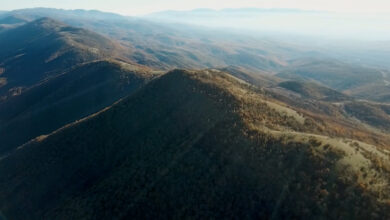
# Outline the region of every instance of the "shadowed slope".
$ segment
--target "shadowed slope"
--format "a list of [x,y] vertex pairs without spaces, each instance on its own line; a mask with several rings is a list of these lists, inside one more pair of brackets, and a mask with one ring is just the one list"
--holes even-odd
[[87,116],[113,104],[113,103],[137,90],[153,77],[149,70],[142,67],[137,66],[114,61],[99,61],[81,65],[25,90],[21,95],[11,97],[0,103],[0,153],[2,154],[40,135],[47,134],[69,123]]

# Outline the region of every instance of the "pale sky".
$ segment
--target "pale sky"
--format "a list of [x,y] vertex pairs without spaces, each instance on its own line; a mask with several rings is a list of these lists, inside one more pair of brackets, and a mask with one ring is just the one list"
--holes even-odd
[[390,0],[0,0],[0,10],[9,10],[25,8],[40,7],[44,7],[70,9],[95,9],[103,11],[108,11],[128,15],[140,15],[163,10],[189,10],[197,8],[210,8],[214,9],[255,7],[260,8],[290,8],[308,10],[333,11],[338,12],[352,12],[375,13],[381,13],[386,12],[390,13]]

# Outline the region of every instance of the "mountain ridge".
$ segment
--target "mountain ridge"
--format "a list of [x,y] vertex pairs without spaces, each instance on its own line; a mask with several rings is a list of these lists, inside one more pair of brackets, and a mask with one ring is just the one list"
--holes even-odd
[[[284,43],[270,38],[261,38],[188,26],[161,24],[97,11],[65,10],[38,8],[0,14],[0,20],[12,16],[23,18],[27,22],[0,25],[0,148],[0,218],[17,219],[210,219],[390,219],[390,105],[361,99],[385,100],[388,72],[365,62],[359,64],[336,59],[306,45]],[[375,87],[380,94],[367,95]]]
[[137,90],[154,77],[150,70],[137,66],[122,63],[115,61],[97,61],[81,65],[61,74],[49,79],[23,91],[20,95],[12,97],[0,103],[0,134],[2,141],[0,144],[0,152],[4,153],[14,148],[39,135],[43,135],[75,120],[80,119],[96,112],[106,107]]
[[[149,83],[134,94],[98,114],[62,129],[52,135],[32,141],[0,162],[0,171],[5,174],[0,177],[0,197],[8,201],[0,200],[0,208],[6,216],[22,220],[27,213],[34,213],[31,219],[74,218],[153,218],[157,215],[169,218],[181,218],[195,213],[195,217],[217,217],[248,216],[262,218],[314,217],[377,218],[388,215],[387,197],[376,196],[376,192],[388,192],[386,186],[379,187],[379,181],[389,181],[387,171],[377,167],[377,163],[385,169],[389,168],[385,154],[381,150],[365,143],[310,134],[305,134],[300,115],[268,98],[262,91],[243,81],[217,70],[192,71],[174,70]],[[28,202],[20,202],[23,193],[31,195]],[[362,169],[352,166],[357,161],[362,161]],[[13,187],[22,187],[16,196]],[[363,207],[352,212],[347,212],[353,207]],[[246,206],[244,201],[250,201],[252,205]],[[288,190],[289,194],[279,193]],[[23,187],[25,181],[30,184]]]
[[0,44],[3,49],[0,53],[0,59],[4,60],[0,65],[3,71],[1,77],[7,80],[6,84],[0,87],[0,95],[5,95],[10,89],[28,87],[73,65],[77,64],[105,58],[117,58],[128,62],[132,62],[121,53],[129,53],[118,44],[103,36],[87,30],[73,27],[49,18],[41,18],[16,28],[4,32],[0,34]]

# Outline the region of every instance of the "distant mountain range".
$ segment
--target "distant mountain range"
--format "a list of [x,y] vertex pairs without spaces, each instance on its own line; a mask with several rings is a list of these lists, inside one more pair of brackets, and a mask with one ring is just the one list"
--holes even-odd
[[268,9],[264,8],[229,8],[218,10],[206,8],[200,8],[198,9],[183,11],[168,10],[151,13],[145,16],[164,16],[168,17],[175,16],[207,16],[214,15],[218,14],[223,15],[233,14],[246,16],[250,16],[254,14],[271,13],[330,13],[323,11],[315,11],[295,9],[272,8]]
[[170,10],[155,12],[143,16],[148,17],[156,17],[161,18],[172,19],[176,16],[178,18],[180,17],[185,19],[192,18],[209,17],[232,16],[240,16],[247,17],[266,14],[331,14],[332,12],[323,11],[307,10],[294,9],[284,8],[227,8],[218,10],[205,8],[198,8],[200,9],[188,10],[181,10],[183,11],[175,10]]
[[[383,57],[373,58],[374,62],[352,62],[347,58],[339,59],[311,44],[304,45],[255,35],[175,24],[165,24],[96,11],[44,9],[40,8],[0,13],[0,104],[0,219],[206,219],[210,218],[291,219],[390,219],[390,82],[390,70],[378,63]],[[208,13],[207,9],[197,13]]]
[[41,81],[45,78],[49,77],[63,71],[67,68],[75,65],[105,58],[114,58],[125,59],[126,53],[130,54],[129,49],[121,47],[119,44],[93,32],[68,26],[63,23],[47,18],[42,18],[8,31],[0,35],[0,46],[2,49],[0,53],[1,65],[3,72],[1,76],[7,79],[7,83],[0,88],[0,94],[4,95],[5,92],[17,87],[21,88],[30,86]]
[[216,28],[218,27],[234,29],[238,31],[245,32],[251,31],[252,33],[259,34],[263,32],[273,32],[285,35],[310,35],[308,36],[342,39],[369,40],[385,40],[390,38],[390,32],[383,30],[386,26],[390,25],[390,16],[385,13],[380,14],[346,13],[342,13],[323,11],[309,11],[293,9],[273,9],[251,8],[236,8],[232,9],[211,10],[209,9],[198,9],[186,11],[164,11],[148,14],[143,17],[153,21],[199,25]]

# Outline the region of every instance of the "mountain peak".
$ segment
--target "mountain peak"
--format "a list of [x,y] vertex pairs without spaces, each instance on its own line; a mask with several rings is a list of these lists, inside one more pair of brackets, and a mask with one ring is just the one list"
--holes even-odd
[[29,23],[26,24],[28,25],[41,27],[45,29],[56,30],[56,28],[62,27],[66,27],[67,26],[66,24],[59,21],[51,18],[49,17],[44,17],[37,19]]
[[[15,219],[42,219],[42,215],[50,219],[82,218],[87,215],[93,218],[123,218],[135,219],[154,218],[179,219],[188,213],[195,213],[195,219],[212,218],[228,218],[253,216],[260,219],[266,219],[275,212],[278,219],[293,216],[315,219],[325,216],[338,216],[345,215],[347,219],[369,218],[374,210],[386,218],[389,214],[387,206],[376,199],[386,200],[387,180],[380,167],[375,169],[375,161],[381,158],[373,154],[366,158],[363,150],[357,151],[356,147],[368,145],[356,141],[354,145],[330,137],[302,132],[311,125],[304,122],[310,116],[303,116],[291,109],[264,97],[250,86],[221,71],[215,70],[192,71],[174,70],[146,84],[133,94],[100,112],[63,128],[47,136],[36,138],[0,162],[0,206],[4,214]],[[288,190],[283,199],[283,204],[279,208],[280,194],[283,190]],[[353,206],[359,213],[349,212]],[[260,204],[250,208],[245,204]],[[302,213],[302,206],[310,211]],[[105,209],[105,204],[110,204],[112,208]],[[365,178],[356,178],[369,172]],[[27,199],[21,195],[33,195]],[[354,166],[359,161],[359,167]]]

